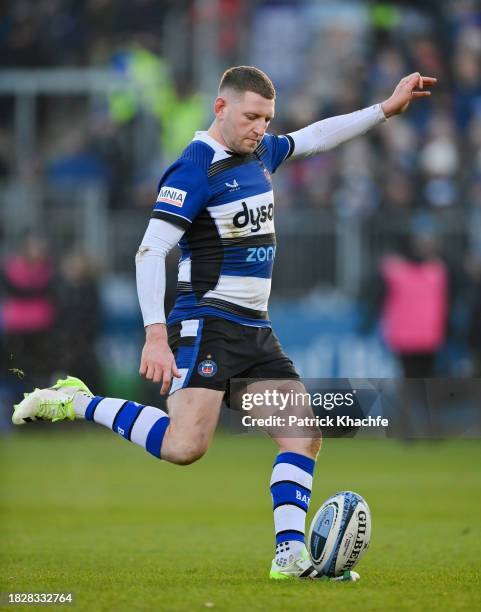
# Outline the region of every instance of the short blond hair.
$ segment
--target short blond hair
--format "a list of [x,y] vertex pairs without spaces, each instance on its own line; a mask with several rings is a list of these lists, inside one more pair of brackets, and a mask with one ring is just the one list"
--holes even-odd
[[269,100],[275,99],[276,95],[275,87],[269,77],[261,70],[252,66],[238,66],[227,69],[222,76],[219,86],[219,94],[226,89],[232,89],[241,93],[248,91],[256,93]]

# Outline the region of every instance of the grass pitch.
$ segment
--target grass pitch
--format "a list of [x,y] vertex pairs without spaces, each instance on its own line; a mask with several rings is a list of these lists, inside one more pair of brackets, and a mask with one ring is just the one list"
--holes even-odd
[[352,489],[366,497],[374,517],[371,547],[357,568],[363,577],[358,584],[295,582],[272,582],[267,578],[273,551],[273,526],[268,482],[276,448],[268,439],[220,434],[206,457],[193,466],[179,467],[160,462],[100,426],[77,424],[55,425],[42,423],[27,426],[0,440],[2,452],[1,579],[0,592],[75,592],[75,610],[278,610],[470,610],[479,609],[481,530],[481,444],[477,441],[404,444],[388,440],[326,440],[318,463],[308,523],[323,500],[339,490]]

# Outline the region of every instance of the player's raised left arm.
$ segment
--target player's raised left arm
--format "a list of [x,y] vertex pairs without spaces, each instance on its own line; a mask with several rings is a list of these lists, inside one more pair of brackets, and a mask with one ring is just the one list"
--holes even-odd
[[313,155],[326,151],[365,133],[391,116],[404,112],[413,100],[429,96],[430,92],[427,88],[435,84],[437,79],[433,77],[422,76],[417,72],[403,78],[396,87],[391,96],[383,102],[348,114],[331,117],[312,124],[300,130],[287,134],[293,145],[292,158]]

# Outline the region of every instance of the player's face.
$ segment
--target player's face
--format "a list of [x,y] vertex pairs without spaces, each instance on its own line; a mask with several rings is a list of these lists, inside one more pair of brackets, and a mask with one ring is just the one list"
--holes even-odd
[[[267,99],[256,93],[249,91],[242,94],[230,92],[216,100],[216,115],[222,136],[229,149],[240,154],[247,154],[253,152],[261,140],[274,114],[275,106],[275,101]],[[223,100],[223,104],[217,109],[218,100]]]

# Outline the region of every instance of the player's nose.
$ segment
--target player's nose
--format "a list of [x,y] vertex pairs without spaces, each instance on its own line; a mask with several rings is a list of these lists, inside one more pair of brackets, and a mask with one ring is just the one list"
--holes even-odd
[[254,130],[254,135],[256,139],[257,140],[259,141],[263,137],[266,130],[261,128],[255,129]]
[[256,135],[258,138],[263,136],[267,128],[265,121],[261,121],[257,122],[254,126],[254,131]]

